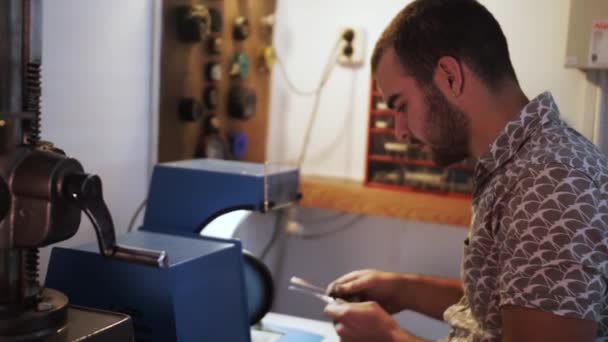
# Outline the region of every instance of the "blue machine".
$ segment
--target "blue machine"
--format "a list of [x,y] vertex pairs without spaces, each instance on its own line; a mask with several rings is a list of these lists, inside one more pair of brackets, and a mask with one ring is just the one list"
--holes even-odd
[[[300,198],[298,169],[271,165],[204,159],[157,164],[152,177],[144,223],[138,232],[125,234],[117,239],[119,243],[137,248],[165,251],[168,259],[167,267],[153,267],[100,256],[95,243],[73,248],[53,248],[45,286],[65,292],[72,304],[129,313],[133,317],[136,339],[150,342],[159,341],[228,341],[233,342],[250,341],[250,335],[242,250],[239,241],[201,237],[200,230],[216,217],[232,210],[247,209],[265,212],[295,203]],[[294,341],[286,335],[285,341]]]
[[198,236],[203,228],[216,217],[233,210],[244,209],[263,212],[296,203],[299,198],[299,170],[274,164],[267,165],[252,163],[205,159],[197,159],[163,164],[156,166],[152,177],[143,226],[139,230],[183,235]]
[[47,287],[57,289],[67,294],[70,302],[77,305],[127,313],[132,317],[137,341],[250,341],[243,280],[241,247],[238,242],[212,239],[194,239],[148,232],[136,232],[118,237],[119,243],[135,247],[165,251],[169,258],[167,267],[155,267],[102,257],[99,253],[97,243],[91,243],[75,248],[53,248],[46,283]]

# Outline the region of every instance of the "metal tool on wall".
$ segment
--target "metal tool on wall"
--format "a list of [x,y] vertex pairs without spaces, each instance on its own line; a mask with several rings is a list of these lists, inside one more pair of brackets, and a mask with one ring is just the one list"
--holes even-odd
[[214,7],[209,7],[209,13],[211,21],[211,32],[216,33],[221,33],[223,26],[223,17],[222,12],[218,9]]
[[228,97],[227,111],[229,116],[236,119],[245,120],[250,119],[254,115],[256,111],[257,97],[254,89],[243,85],[236,84],[230,87]]
[[[236,131],[247,135],[250,142],[242,160],[261,162],[265,159],[265,144],[268,134],[268,120],[270,79],[268,71],[272,64],[272,54],[261,50],[264,47],[270,47],[272,40],[272,28],[274,24],[275,0],[244,1],[240,0],[163,0],[161,55],[161,84],[160,95],[158,160],[163,161],[186,159],[197,155],[196,150],[200,144],[201,125],[194,121],[184,121],[177,112],[181,98],[194,98],[202,103],[203,115],[215,115],[221,119],[224,124],[222,134],[228,141],[243,141],[239,139],[230,139]],[[176,34],[178,8],[190,8],[194,4],[205,6],[209,15],[210,31],[206,37],[199,41],[187,42]],[[255,90],[255,111],[248,111],[246,115],[234,120],[228,108],[231,87],[238,84]],[[218,100],[216,105],[208,105],[208,93]],[[263,55],[267,57],[263,65],[259,59]],[[210,87],[214,87],[216,91],[209,91]],[[242,120],[250,116],[251,120]]]
[[221,124],[220,120],[216,115],[210,114],[205,119],[201,127],[201,134],[197,148],[196,155],[197,158],[224,159],[230,159],[230,153],[227,142],[222,135]]
[[201,4],[195,4],[188,6],[182,6],[177,9],[177,29],[178,35],[183,42],[200,42],[207,38],[211,32],[213,26],[212,17],[208,8]]
[[178,107],[178,112],[181,119],[185,121],[196,121],[200,119],[202,115],[202,107],[200,102],[194,98],[190,97],[185,97],[180,100]]
[[237,160],[241,160],[244,156],[248,147],[249,142],[247,136],[244,132],[233,132],[228,134],[228,138],[230,149],[231,154],[233,158]]
[[269,73],[273,66],[276,61],[276,57],[274,49],[272,46],[272,37],[274,29],[275,21],[275,17],[274,13],[262,17],[260,20],[262,39],[264,42],[265,46],[260,49],[258,55],[258,70],[263,73]]
[[244,80],[248,77],[250,70],[250,59],[248,55],[244,53],[239,52],[232,55],[230,61],[230,65],[229,72],[230,76],[237,79]]
[[210,30],[212,34],[208,39],[207,44],[207,52],[213,55],[220,55],[222,48],[222,39],[221,34],[223,27],[223,16],[221,10],[214,7],[209,7],[210,25]]
[[236,17],[233,24],[233,38],[236,40],[241,41],[246,39],[249,37],[251,30],[250,26],[249,21],[246,17],[241,15]]
[[217,82],[221,81],[223,77],[223,73],[221,64],[216,62],[210,62],[206,64],[205,69],[205,75],[207,80],[213,82]]
[[275,52],[273,47],[269,45],[270,46],[263,47],[260,52],[258,56],[258,70],[264,73],[269,73],[276,62],[276,57]]
[[222,38],[220,37],[212,37],[208,40],[207,45],[207,50],[210,54],[214,55],[218,55],[221,53],[222,49]]
[[262,31],[265,35],[266,37],[271,38],[274,29],[275,21],[275,15],[276,14],[272,13],[262,17],[260,20]]
[[207,86],[203,92],[203,103],[206,110],[212,111],[216,109],[218,105],[219,97],[218,90],[216,86],[212,85],[208,86]]

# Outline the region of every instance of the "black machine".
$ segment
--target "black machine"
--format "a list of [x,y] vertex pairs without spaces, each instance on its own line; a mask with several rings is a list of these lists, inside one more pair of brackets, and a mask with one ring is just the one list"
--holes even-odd
[[82,165],[51,143],[40,140],[41,50],[41,0],[1,0],[0,5],[0,341],[133,341],[132,323],[127,315],[69,306],[68,298],[61,292],[41,287],[38,281],[38,248],[72,237],[78,231],[82,210],[90,218],[96,230],[100,252],[104,256],[162,268],[166,259],[164,253],[119,246],[116,242],[112,218],[103,200],[100,177],[85,173]]

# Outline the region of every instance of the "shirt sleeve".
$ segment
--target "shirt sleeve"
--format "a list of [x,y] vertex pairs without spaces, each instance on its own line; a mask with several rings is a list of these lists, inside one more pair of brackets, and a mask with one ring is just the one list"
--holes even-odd
[[500,237],[501,241],[500,260],[500,305],[513,305],[538,309],[560,316],[598,321],[605,301],[608,249],[607,237],[608,211],[606,200],[590,177],[583,173],[561,164],[552,164],[539,171],[535,171],[520,180],[507,201],[500,219]]

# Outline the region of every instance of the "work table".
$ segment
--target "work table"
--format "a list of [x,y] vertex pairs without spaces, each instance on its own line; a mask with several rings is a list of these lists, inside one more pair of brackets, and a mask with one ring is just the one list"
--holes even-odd
[[301,207],[326,209],[375,216],[383,216],[408,220],[459,226],[467,229],[471,220],[471,198],[463,197],[448,196],[441,194],[434,194],[419,192],[401,192],[367,187],[360,183],[352,181],[332,178],[303,176],[301,180],[301,190],[303,197],[300,203]]

